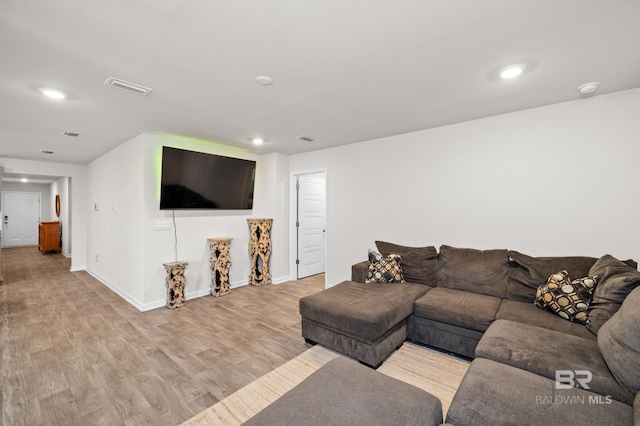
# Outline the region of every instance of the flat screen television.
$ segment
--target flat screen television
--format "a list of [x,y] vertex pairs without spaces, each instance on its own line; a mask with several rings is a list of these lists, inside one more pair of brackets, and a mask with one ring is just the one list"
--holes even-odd
[[163,146],[162,160],[160,210],[187,209],[214,209],[229,210],[252,209],[253,203],[256,162],[254,161],[186,150]]

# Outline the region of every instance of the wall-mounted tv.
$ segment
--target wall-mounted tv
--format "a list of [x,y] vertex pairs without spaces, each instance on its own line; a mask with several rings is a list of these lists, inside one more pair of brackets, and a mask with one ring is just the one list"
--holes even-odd
[[254,189],[256,162],[254,161],[180,149],[163,146],[161,182],[160,209],[164,210],[183,209],[216,209],[227,210],[252,209]]

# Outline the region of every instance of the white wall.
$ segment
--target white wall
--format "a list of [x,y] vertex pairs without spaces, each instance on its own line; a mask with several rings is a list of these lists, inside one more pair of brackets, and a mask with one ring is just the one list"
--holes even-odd
[[68,247],[74,251],[65,253],[71,256],[71,271],[77,271],[86,269],[87,239],[87,190],[86,167],[82,165],[77,165],[6,158],[0,157],[0,167],[4,167],[4,173],[52,176],[68,177],[71,183],[68,198],[72,201],[69,208],[69,216],[71,220],[68,228],[71,239]]
[[143,301],[142,283],[144,278],[142,272],[143,252],[143,225],[144,211],[143,192],[142,147],[133,141],[121,145],[90,163],[87,167],[88,193],[88,223],[87,260],[88,271],[131,303],[137,306]]
[[373,248],[375,239],[410,245],[449,245],[482,249],[499,248],[515,249],[531,255],[582,255],[598,257],[606,253],[622,258],[640,259],[640,228],[637,184],[640,180],[640,88],[595,97],[340,147],[290,156],[290,171],[327,168],[328,225],[327,230],[328,257],[327,284],[332,285],[349,278],[351,264],[366,259],[367,248]]
[[[71,206],[70,191],[70,177],[62,177],[50,185],[51,201],[51,214],[52,220],[59,220],[60,222],[62,237],[62,251],[65,256],[71,256],[71,240],[70,235],[72,235],[71,220],[71,211],[69,207]],[[56,195],[60,195],[60,216],[56,219],[55,210],[55,199]]]
[[[147,134],[142,134],[118,147],[88,165],[89,187],[89,204],[99,203],[99,211],[90,211],[89,237],[89,271],[141,310],[163,306],[166,302],[166,292],[164,263],[180,260],[188,262],[186,294],[188,298],[206,295],[210,293],[210,251],[207,239],[214,237],[232,237],[230,279],[232,288],[247,284],[250,273],[250,262],[248,250],[249,232],[246,219],[252,217],[268,217],[274,219],[272,242],[273,251],[270,265],[274,283],[288,280],[287,214],[286,200],[288,196],[286,185],[288,173],[288,157],[278,154],[262,156],[214,144],[190,140],[182,140]],[[161,169],[162,145],[258,161],[253,211],[217,211],[213,210],[175,211],[175,229],[173,225],[173,211],[159,210],[159,181]],[[156,222],[170,222],[171,230],[153,230]],[[177,236],[177,254],[176,256],[174,231]]]

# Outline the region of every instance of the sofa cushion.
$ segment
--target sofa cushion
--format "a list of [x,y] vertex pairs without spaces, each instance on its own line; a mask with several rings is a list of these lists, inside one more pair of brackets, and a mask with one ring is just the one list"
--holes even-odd
[[485,332],[476,348],[475,357],[480,358],[485,358],[531,372],[555,381],[557,370],[587,370],[591,373],[592,378],[588,385],[590,391],[603,395],[609,395],[613,398],[626,404],[631,405],[634,395],[619,385],[607,366],[598,348],[598,343],[592,340],[579,337],[518,322],[503,320],[496,320]]
[[401,256],[397,254],[392,254],[384,257],[380,254],[370,249],[368,253],[369,263],[367,276],[365,283],[405,283],[402,268],[400,264]]
[[439,257],[440,261],[437,286],[453,289],[464,290],[474,293],[503,298],[505,296],[508,282],[509,262],[508,251],[500,249],[494,250],[480,250],[465,248],[456,248],[444,245],[440,249]]
[[382,255],[387,256],[391,254],[399,254],[402,258],[400,262],[403,270],[404,277],[407,282],[418,283],[435,286],[437,270],[438,270],[438,254],[435,246],[419,247],[409,247],[381,241],[375,242],[377,248]]
[[376,424],[389,425],[411,425],[436,426],[442,424],[442,406],[439,399],[423,390],[339,356],[330,361],[253,417],[245,425],[273,425],[372,425]]
[[425,285],[408,283],[393,285],[382,283],[358,283],[347,281],[314,294],[301,298],[299,304],[300,314],[306,318],[347,335],[354,336],[373,341],[379,338],[392,328],[412,314],[414,301],[429,291],[431,287]]
[[509,255],[512,261],[514,267],[510,268],[506,298],[512,300],[531,303],[534,301],[537,288],[545,283],[550,275],[554,274],[561,270],[567,270],[569,277],[583,277],[590,276],[589,271],[592,265],[596,262],[597,258],[576,256],[568,257],[532,257],[516,251],[509,251]]
[[622,303],[630,292],[640,284],[640,272],[634,267],[629,266],[626,262],[621,261],[608,254],[601,257],[591,268],[589,274],[590,276],[599,275],[599,282],[595,289],[588,313],[589,321],[587,326],[595,335],[599,329],[620,307]]
[[534,303],[537,307],[548,310],[557,314],[562,318],[566,320],[582,323],[583,324],[587,322],[587,311],[591,299],[592,293],[597,281],[597,276],[592,278],[587,277],[571,281],[566,270],[564,270],[550,276],[546,283],[540,286],[537,291]]
[[416,301],[414,311],[415,316],[478,331],[485,331],[494,320],[501,303],[500,298],[459,290],[436,287]]
[[501,304],[495,319],[504,319],[532,325],[573,335],[595,340],[595,336],[583,324],[567,321],[556,315],[550,312],[542,310],[531,303],[527,303],[504,299]]
[[[632,425],[632,408],[615,400],[606,403],[606,399],[586,390],[578,388],[564,389],[555,389],[555,381],[529,372],[490,360],[478,358],[472,362],[455,395],[446,416],[446,422],[455,425]],[[604,403],[589,403],[592,401],[604,401]]]
[[597,336],[598,346],[609,368],[620,384],[630,392],[634,394],[640,391],[640,334],[639,330],[640,322],[640,287],[629,294],[619,309],[600,329]]

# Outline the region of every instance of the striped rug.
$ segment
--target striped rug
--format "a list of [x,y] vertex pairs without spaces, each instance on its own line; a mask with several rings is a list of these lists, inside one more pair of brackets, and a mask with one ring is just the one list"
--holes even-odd
[[[330,360],[343,355],[339,354],[320,345],[316,345],[290,361],[246,386],[185,422],[182,426],[227,425],[239,425],[276,400]],[[445,414],[470,362],[425,347],[405,342],[402,347],[388,358],[377,371],[420,388],[440,398]]]

